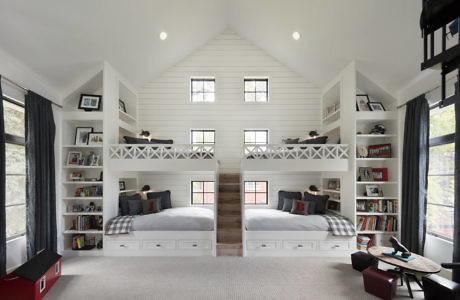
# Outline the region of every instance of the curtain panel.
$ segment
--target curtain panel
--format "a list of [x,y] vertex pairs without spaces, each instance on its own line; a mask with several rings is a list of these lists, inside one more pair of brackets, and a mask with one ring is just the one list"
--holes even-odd
[[0,77],[0,98],[2,98],[0,102],[0,277],[6,274],[6,207],[5,209],[6,201],[6,165],[5,142],[4,113],[2,91],[1,84],[1,75]]

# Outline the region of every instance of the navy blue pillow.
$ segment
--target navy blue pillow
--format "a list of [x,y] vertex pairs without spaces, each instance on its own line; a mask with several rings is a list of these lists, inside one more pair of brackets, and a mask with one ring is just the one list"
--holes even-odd
[[127,136],[122,137],[124,138],[127,144],[149,144],[149,140],[148,139],[138,138]]
[[307,192],[304,193],[305,201],[311,201],[315,203],[315,214],[324,214],[326,213],[326,209],[327,201],[329,197],[329,195],[314,195]]
[[143,213],[143,209],[142,202],[141,200],[129,200],[128,203],[129,211],[129,215],[133,216],[135,215],[139,215]]
[[150,144],[173,144],[173,140],[171,139],[164,140],[160,139],[151,139],[150,142]]
[[139,194],[133,194],[135,195],[127,196],[119,196],[119,207],[121,210],[121,215],[124,216],[129,215],[129,203],[127,202],[134,200],[141,200],[141,195]]
[[283,206],[282,211],[289,212],[291,212],[292,207],[293,203],[294,200],[295,200],[297,199],[293,199],[284,198],[283,201]]
[[315,138],[311,139],[307,139],[299,142],[299,144],[325,144],[328,138],[328,136],[322,136]]
[[300,200],[302,199],[302,195],[301,192],[294,192],[282,191],[282,190],[278,192],[278,205],[277,209],[280,210],[284,209],[283,208],[284,202],[285,197],[287,199],[293,199]]
[[161,208],[164,209],[172,208],[171,201],[171,193],[168,189],[167,191],[157,192],[153,192],[147,193],[147,197],[148,199],[161,198]]

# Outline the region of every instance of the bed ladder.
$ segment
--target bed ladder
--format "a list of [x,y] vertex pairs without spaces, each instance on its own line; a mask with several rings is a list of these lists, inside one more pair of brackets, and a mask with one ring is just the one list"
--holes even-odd
[[217,256],[242,256],[242,242],[241,209],[241,191],[240,174],[236,173],[225,173],[219,175],[218,209],[217,222]]

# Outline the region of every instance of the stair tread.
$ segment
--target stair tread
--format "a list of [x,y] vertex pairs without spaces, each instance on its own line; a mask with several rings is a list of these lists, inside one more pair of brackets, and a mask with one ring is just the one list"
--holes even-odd
[[216,248],[219,249],[241,249],[242,247],[242,243],[216,243]]
[[219,227],[218,226],[217,231],[221,233],[226,232],[240,232],[242,230],[241,227],[241,226],[237,227],[233,227],[223,228]]

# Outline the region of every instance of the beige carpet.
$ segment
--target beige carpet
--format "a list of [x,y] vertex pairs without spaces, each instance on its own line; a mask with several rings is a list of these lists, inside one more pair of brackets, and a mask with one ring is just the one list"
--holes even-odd
[[[177,258],[145,258],[79,257],[64,259],[62,270],[63,275],[47,295],[45,300],[58,299],[178,299],[347,299],[378,299],[364,291],[361,273],[352,269],[349,258],[250,258],[221,257]],[[398,287],[396,299],[409,299],[406,287]],[[413,285],[415,299],[423,299],[423,292]]]

